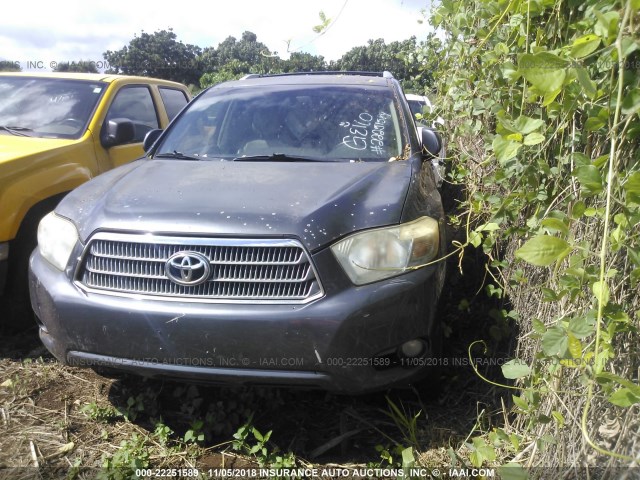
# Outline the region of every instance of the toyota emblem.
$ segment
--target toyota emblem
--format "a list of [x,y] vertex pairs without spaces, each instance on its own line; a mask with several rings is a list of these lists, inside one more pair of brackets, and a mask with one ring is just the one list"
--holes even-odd
[[192,286],[201,284],[208,280],[211,270],[209,259],[200,253],[194,252],[178,252],[171,256],[167,261],[165,265],[165,272],[167,277],[176,284],[186,286]]

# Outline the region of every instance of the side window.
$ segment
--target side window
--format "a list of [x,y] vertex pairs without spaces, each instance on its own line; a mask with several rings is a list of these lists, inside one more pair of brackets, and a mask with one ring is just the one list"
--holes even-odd
[[166,109],[169,120],[172,120],[188,102],[187,97],[183,91],[175,89],[163,87],[159,87],[160,94]]
[[144,86],[134,86],[121,89],[117,94],[108,111],[106,120],[117,118],[125,118],[133,121],[135,134],[131,143],[135,143],[142,142],[147,132],[153,129],[159,128],[159,125],[155,108],[149,89]]

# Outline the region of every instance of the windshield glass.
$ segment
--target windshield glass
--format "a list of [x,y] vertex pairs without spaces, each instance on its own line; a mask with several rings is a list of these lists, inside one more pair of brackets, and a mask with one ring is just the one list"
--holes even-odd
[[101,95],[106,87],[107,83],[56,78],[43,78],[0,76],[0,126],[8,129],[0,129],[0,134],[9,134],[11,129],[29,136],[56,138],[79,138],[85,131],[90,118]]
[[199,157],[228,159],[259,156],[271,157],[275,154],[324,160],[387,160],[402,154],[402,139],[398,115],[391,90],[386,88],[336,85],[278,85],[266,86],[262,85],[238,88],[221,88],[211,89],[194,101],[173,127],[157,150],[155,155],[180,154]]

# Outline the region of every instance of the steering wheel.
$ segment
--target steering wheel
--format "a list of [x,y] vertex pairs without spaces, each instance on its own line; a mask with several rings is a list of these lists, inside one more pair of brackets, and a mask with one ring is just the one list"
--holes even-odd
[[76,127],[74,128],[79,129],[84,126],[84,122],[78,119],[71,117],[63,119],[59,123],[59,124],[64,125],[68,125],[71,127]]

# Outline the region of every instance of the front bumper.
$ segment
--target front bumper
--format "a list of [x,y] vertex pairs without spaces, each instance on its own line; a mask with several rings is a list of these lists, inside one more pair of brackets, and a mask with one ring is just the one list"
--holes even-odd
[[[324,250],[313,257],[325,287],[325,296],[305,305],[245,303],[202,303],[167,301],[115,296],[83,292],[72,283],[67,276],[50,265],[36,250],[30,261],[30,284],[32,305],[40,322],[40,336],[44,344],[58,360],[66,364],[84,367],[106,367],[149,376],[218,383],[303,386],[345,393],[362,393],[416,380],[426,373],[423,369],[388,365],[385,355],[396,350],[403,343],[420,337],[428,346],[434,327],[435,308],[441,285],[443,266],[426,267],[394,278],[359,287],[350,284],[329,251]],[[424,355],[431,355],[429,347]]]

